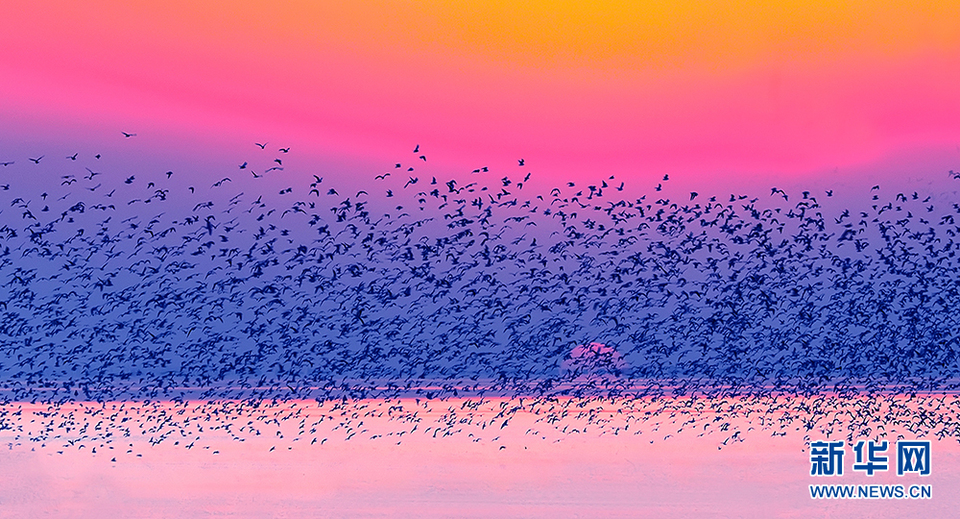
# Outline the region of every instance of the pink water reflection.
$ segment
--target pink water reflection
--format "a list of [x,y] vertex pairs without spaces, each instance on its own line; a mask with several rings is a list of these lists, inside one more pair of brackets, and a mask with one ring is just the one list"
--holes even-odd
[[[829,426],[832,440],[842,437],[844,412],[864,403],[817,400],[810,408],[829,406],[828,419],[808,432],[801,416],[788,417],[793,404],[770,412],[752,402],[565,400],[451,399],[442,401],[388,400],[327,404],[296,402],[251,409],[236,403],[122,405],[84,404],[62,409],[53,428],[60,438],[34,441],[49,422],[43,406],[24,406],[16,418],[8,406],[2,440],[9,447],[0,453],[0,517],[372,517],[395,516],[458,517],[802,517],[816,516],[949,517],[960,503],[960,449],[955,438],[933,439],[933,475],[923,478],[885,473],[871,478],[848,470],[843,478],[811,478],[806,438],[823,438]],[[809,498],[809,483],[878,484],[932,484],[934,499],[923,501],[814,501]],[[97,426],[115,436],[84,440]],[[756,407],[755,412],[730,416],[726,409]],[[107,427],[106,422],[126,419],[129,429]],[[76,432],[89,423],[83,437]]]

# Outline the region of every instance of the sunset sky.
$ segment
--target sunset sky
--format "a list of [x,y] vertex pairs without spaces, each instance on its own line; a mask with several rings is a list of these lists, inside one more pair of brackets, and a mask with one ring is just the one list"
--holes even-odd
[[647,183],[668,172],[680,178],[718,181],[864,173],[910,167],[915,174],[939,174],[960,162],[960,30],[960,4],[824,2],[671,2],[448,2],[231,2],[161,1],[33,2],[14,0],[3,4],[4,31],[0,31],[0,139],[2,156],[16,158],[52,144],[109,146],[125,130],[147,136],[158,153],[175,153],[183,159],[221,157],[231,161],[256,140],[292,145],[311,160],[336,165],[339,173],[376,170],[421,144],[433,163],[459,172],[483,165],[507,168],[522,157],[542,177],[592,177],[610,172]]
[[[599,330],[610,335],[632,326],[654,345],[664,335],[664,344],[676,338],[647,323],[664,323],[674,307],[668,305],[684,297],[672,319],[684,318],[693,304],[720,311],[729,306],[738,326],[748,321],[736,314],[736,308],[760,308],[760,300],[738,285],[726,301],[726,290],[707,296],[696,291],[672,293],[657,279],[660,272],[688,287],[699,283],[697,257],[718,261],[709,264],[714,272],[724,254],[736,254],[739,264],[731,259],[729,284],[717,273],[715,286],[729,288],[734,283],[748,285],[736,276],[760,261],[766,269],[769,249],[748,249],[750,240],[735,242],[743,247],[715,249],[707,242],[707,252],[687,253],[678,273],[668,272],[659,262],[644,272],[643,262],[634,259],[635,281],[623,282],[613,258],[591,265],[589,254],[578,255],[576,246],[612,257],[633,245],[646,242],[631,236],[615,242],[614,225],[605,231],[601,223],[595,235],[576,233],[575,224],[594,231],[592,217],[602,213],[578,199],[587,190],[572,183],[614,176],[632,186],[603,200],[610,203],[607,215],[616,215],[612,200],[636,201],[640,223],[623,224],[645,240],[655,214],[656,220],[670,207],[669,200],[648,204],[646,217],[640,200],[667,175],[671,178],[669,189],[689,188],[691,192],[676,192],[682,209],[676,203],[668,216],[689,212],[685,203],[713,205],[706,196],[717,190],[723,203],[733,190],[744,189],[765,197],[757,206],[744,206],[743,220],[724,230],[734,239],[752,232],[745,222],[756,223],[756,235],[773,234],[772,226],[762,232],[759,223],[778,222],[778,239],[788,240],[790,225],[808,218],[801,225],[805,230],[813,218],[805,214],[821,208],[807,193],[789,199],[774,197],[771,185],[794,190],[790,194],[816,185],[827,225],[812,235],[824,242],[864,232],[868,213],[861,213],[863,228],[854,231],[842,231],[840,210],[880,204],[876,199],[904,201],[893,210],[892,206],[876,212],[886,243],[895,251],[878,214],[890,209],[902,222],[898,221],[897,244],[904,255],[902,292],[891,289],[888,304],[871,306],[884,286],[879,284],[893,278],[867,276],[861,264],[882,274],[884,264],[893,268],[892,255],[868,257],[864,264],[857,260],[858,270],[850,278],[867,279],[863,284],[828,285],[818,294],[821,301],[824,294],[839,309],[844,296],[857,320],[836,320],[822,312],[829,327],[835,323],[846,338],[852,321],[857,326],[873,326],[861,321],[877,313],[888,328],[866,330],[860,336],[864,351],[875,357],[848,361],[822,352],[811,354],[790,345],[792,355],[823,356],[812,359],[837,371],[849,374],[868,365],[901,375],[910,366],[920,365],[918,351],[926,347],[929,351],[953,353],[944,334],[897,334],[896,337],[921,337],[925,343],[910,349],[895,347],[898,356],[881,356],[882,339],[876,339],[877,349],[868,349],[862,337],[886,337],[894,328],[934,320],[956,271],[935,270],[927,260],[928,272],[953,272],[949,274],[915,274],[923,258],[934,257],[932,241],[942,242],[931,226],[941,215],[934,212],[958,207],[956,182],[946,172],[960,171],[960,2],[719,1],[710,0],[551,1],[450,0],[317,1],[317,0],[213,2],[204,0],[4,0],[0,5],[0,185],[11,204],[4,208],[3,277],[11,295],[2,303],[6,317],[19,308],[25,315],[22,322],[45,322],[63,335],[63,358],[80,359],[97,348],[107,349],[107,339],[100,340],[101,323],[114,318],[95,307],[114,293],[123,295],[125,303],[109,308],[126,319],[134,313],[126,306],[150,316],[170,294],[212,295],[210,300],[223,302],[227,289],[209,289],[207,278],[222,267],[219,263],[227,250],[215,257],[212,251],[229,240],[239,253],[249,244],[248,259],[260,254],[268,272],[277,274],[273,285],[260,287],[261,265],[255,259],[233,262],[232,255],[226,261],[231,270],[214,275],[231,282],[229,304],[237,304],[235,314],[200,303],[185,308],[198,308],[204,323],[216,319],[221,323],[203,326],[198,315],[166,309],[140,327],[170,327],[162,336],[187,331],[181,343],[191,347],[196,339],[197,358],[212,352],[205,344],[238,344],[236,351],[227,351],[215,366],[227,365],[228,354],[251,360],[246,348],[262,350],[272,337],[304,336],[303,345],[316,345],[319,331],[308,337],[308,327],[289,325],[286,312],[261,342],[230,328],[267,319],[272,327],[277,315],[265,317],[276,306],[303,304],[303,315],[316,314],[317,329],[327,334],[321,319],[329,318],[329,336],[347,342],[364,333],[360,342],[367,341],[366,330],[379,326],[376,322],[403,322],[395,327],[405,334],[396,342],[409,341],[411,345],[426,344],[435,323],[452,323],[462,314],[489,328],[475,327],[491,336],[501,350],[475,352],[524,374],[522,362],[537,358],[560,359],[564,350],[536,350],[535,354],[518,349],[513,335],[491,333],[503,331],[507,313],[527,309],[527,316],[518,315],[517,337],[576,344],[559,367],[565,376],[590,370],[581,369],[592,353],[613,363],[613,375],[596,368],[603,377],[620,376],[619,371],[653,362],[640,356],[644,350],[660,353],[668,350],[627,343],[627,337],[612,336],[610,342],[586,336]],[[200,444],[157,446],[151,431],[122,442],[130,448],[101,443],[97,459],[58,431],[54,439],[40,446],[28,443],[29,434],[4,422],[4,412],[45,430],[53,421],[44,409],[12,410],[23,402],[11,402],[8,391],[26,378],[24,364],[32,368],[41,348],[33,337],[3,342],[7,358],[18,354],[19,365],[5,360],[0,373],[20,371],[4,381],[0,403],[0,466],[12,468],[0,474],[0,510],[12,505],[15,515],[69,514],[77,517],[136,516],[135,511],[153,507],[160,514],[182,515],[198,511],[221,515],[260,516],[285,510],[337,510],[362,515],[414,514],[432,510],[436,516],[464,514],[461,503],[474,503],[476,517],[507,513],[519,516],[553,516],[553,507],[569,512],[630,517],[645,513],[664,517],[683,517],[710,512],[764,518],[791,509],[799,516],[862,511],[861,503],[824,503],[807,499],[810,454],[805,450],[812,438],[830,437],[836,421],[825,425],[830,432],[803,427],[803,411],[812,415],[829,408],[835,421],[841,413],[830,406],[804,408],[790,418],[792,429],[770,434],[771,415],[753,414],[769,428],[754,431],[749,444],[731,432],[720,451],[721,434],[704,437],[708,424],[699,429],[682,414],[661,431],[658,424],[639,437],[639,428],[597,432],[593,422],[568,434],[567,424],[557,424],[557,440],[537,431],[542,425],[529,413],[503,433],[481,420],[473,425],[493,437],[480,442],[480,431],[435,440],[439,427],[428,436],[428,428],[413,439],[394,437],[390,401],[359,401],[354,417],[383,427],[385,436],[346,441],[333,434],[344,424],[333,413],[341,408],[321,410],[329,414],[330,433],[313,448],[297,442],[304,429],[287,431],[289,444],[276,444],[280,431],[241,445],[228,427],[214,436],[211,430],[220,416],[206,413],[208,429]],[[447,283],[443,293],[475,305],[443,314],[437,309],[446,304],[438,292],[419,294],[420,287],[430,287],[434,275],[422,284],[415,279],[434,261],[424,251],[422,268],[408,267],[391,247],[403,248],[414,258],[410,241],[430,242],[427,224],[414,235],[410,221],[420,216],[414,211],[439,200],[444,180],[476,169],[490,167],[486,180],[500,189],[500,176],[529,173],[536,175],[521,194],[516,182],[513,200],[498,202],[507,189],[482,193],[486,186],[476,188],[477,194],[451,201],[444,218],[459,210],[457,225],[477,225],[475,236],[467,226],[443,244],[458,254],[437,255],[437,272],[458,272],[454,284]],[[521,286],[519,280],[508,286],[522,288],[503,296],[494,275],[513,275],[508,264],[473,261],[477,281],[490,279],[491,290],[460,290],[473,285],[462,269],[438,270],[489,242],[529,248],[509,259],[523,262],[541,252],[552,261],[563,258],[554,273]],[[304,273],[297,280],[279,269],[292,269],[278,260],[292,254],[289,264],[306,262],[300,248],[293,248],[297,231],[306,228],[319,265],[326,256],[333,280],[341,276],[338,261],[347,262],[346,245],[331,243],[351,226],[358,243],[376,242],[377,254],[369,253],[369,262],[384,261],[384,270],[371,268],[348,279],[345,268],[339,285],[317,281],[311,296],[303,280],[315,281]],[[918,414],[944,428],[935,434],[937,500],[871,507],[869,513],[901,518],[919,511],[928,516],[949,516],[960,493],[950,490],[960,475],[960,448],[943,422]],[[474,203],[480,212],[489,196],[489,208],[498,205],[497,219],[528,208],[519,204],[550,192],[551,185],[572,188],[529,211],[543,217],[520,224],[526,215],[496,221],[503,226],[489,228],[486,216],[479,223],[467,220],[462,210],[475,195],[482,204]],[[791,304],[789,290],[796,294],[794,273],[806,271],[783,269],[783,259],[776,265],[783,278],[755,276],[756,293],[762,293],[768,309],[777,305],[763,291],[769,278],[773,294],[784,295],[781,309]],[[758,320],[754,329],[745,324],[736,333],[701,332],[700,324],[683,329],[690,333],[712,334],[719,351],[735,340],[750,346],[776,334],[749,335],[741,330],[767,330],[784,324]],[[347,373],[366,373],[367,361],[380,362],[377,354],[335,357],[331,346],[324,376],[335,373],[347,389]],[[581,294],[602,294],[591,301],[594,313],[580,311],[566,295],[540,308],[529,302],[554,289],[559,295],[576,286],[576,304],[581,305]],[[809,238],[803,254],[781,244],[793,262],[786,265],[816,266],[831,259],[826,243],[819,249],[822,254],[803,255],[813,249]],[[435,412],[426,405],[432,396],[425,396],[423,411],[419,397],[406,404],[424,415],[433,413],[441,422],[455,424],[446,413],[461,400],[438,400]],[[427,347],[419,380],[436,364],[430,355],[448,355],[446,348],[468,344],[465,340],[450,338]],[[173,259],[181,253],[171,254],[168,260],[166,243],[180,240],[178,252],[191,241],[211,240],[197,247],[197,265]],[[666,293],[662,300],[634,298],[636,306],[607,304],[628,291],[640,292],[656,285]],[[896,182],[923,184],[924,197],[916,193],[909,201],[904,194],[897,197],[878,186]],[[438,217],[448,204],[447,193],[474,193],[470,185],[451,186],[438,204],[436,227],[446,234],[455,224]],[[124,361],[147,364],[145,334],[129,340],[132,352]],[[548,334],[538,335],[549,312],[568,312],[570,327],[563,323]],[[766,356],[750,358],[772,363],[787,359],[787,342],[770,343]],[[763,377],[759,364],[742,363],[734,353],[722,359],[752,377]],[[370,224],[370,234],[365,239],[352,218],[337,232],[337,223],[343,222],[348,208]],[[145,425],[150,410],[131,407],[120,422]],[[403,184],[410,169],[399,170],[388,182],[381,176],[382,184],[372,184],[375,175],[416,164],[418,173],[410,173],[410,182]],[[389,303],[369,309],[354,303],[353,310],[345,304],[389,294]],[[70,321],[58,313],[55,317],[39,316],[60,303],[62,294],[65,310],[82,316]],[[104,287],[114,286],[109,275],[121,271],[121,262],[144,264],[139,273],[132,268],[116,277],[116,287],[104,295]],[[384,208],[391,212],[375,219],[362,204],[376,205],[398,193]],[[919,231],[911,237],[909,230],[915,210],[922,225],[930,224],[929,239]],[[434,200],[421,191],[419,200],[412,193],[446,174],[438,184]],[[501,416],[508,403],[497,402],[476,416]],[[93,296],[68,292],[67,272]],[[837,263],[855,246],[861,252],[861,238],[855,244],[836,244]],[[501,305],[501,299],[519,295],[532,286],[521,306]],[[368,404],[388,408],[376,418],[358,415]],[[555,373],[556,364],[535,364],[526,373]],[[807,330],[815,329],[798,318],[791,326],[803,332],[803,347],[807,347]],[[76,386],[63,383],[67,400],[84,398]],[[93,329],[85,346],[75,344],[76,331]],[[954,375],[955,358],[943,356],[943,373]],[[516,268],[516,279],[529,268],[531,278],[540,259]],[[118,382],[134,378],[124,365],[112,366],[119,374]],[[950,311],[930,330],[950,330]],[[497,308],[478,316],[468,314],[494,300]],[[62,258],[80,258],[85,279],[74,263],[54,264]],[[44,329],[20,325],[19,333],[39,336]],[[951,213],[938,222],[952,236],[956,235],[944,222],[949,221],[959,233]],[[370,182],[363,191],[342,189],[342,184]],[[460,361],[454,349],[438,373]],[[662,412],[655,409],[638,416],[639,425]],[[650,243],[645,253],[636,245],[636,258],[659,251]],[[761,218],[759,210],[763,204],[781,204]],[[67,378],[67,367],[50,361],[43,370],[61,369]],[[282,361],[260,367],[268,375],[275,366],[283,373]],[[733,221],[736,204],[731,194],[727,222]],[[184,373],[202,365],[181,359]],[[563,336],[554,330],[571,329],[585,337]],[[205,329],[187,340],[195,320]],[[110,355],[94,357],[106,372]],[[39,265],[38,282],[23,274]],[[916,480],[876,478],[885,482],[913,484]],[[480,373],[492,368],[486,360],[473,366]],[[820,284],[821,268],[804,282]],[[264,180],[266,167],[285,168]],[[486,238],[457,248],[467,236]],[[699,415],[715,424],[723,413]],[[160,212],[134,236],[140,221]],[[663,257],[679,258],[681,254],[665,247]],[[797,316],[817,313],[797,304]],[[262,294],[282,294],[261,305]],[[650,231],[650,240],[674,231]],[[812,332],[833,340],[823,326]],[[267,375],[250,375],[262,387]],[[633,309],[647,303],[648,317]],[[351,252],[362,265],[361,246]],[[272,250],[279,233],[282,253]],[[657,245],[684,238],[680,232]],[[418,181],[412,175],[423,175],[424,182],[403,192]],[[58,425],[60,428],[77,428],[72,420]],[[901,421],[913,435],[915,422]],[[202,343],[198,336],[209,332],[210,343]],[[403,230],[406,243],[392,242]],[[935,351],[934,339],[949,346]],[[954,258],[953,243],[942,250]],[[51,260],[41,262],[41,245]],[[939,410],[946,399],[928,403]],[[569,249],[556,248],[568,236]],[[156,357],[156,371],[168,368]],[[186,436],[172,436],[173,441],[187,443]],[[743,260],[740,250],[757,252]],[[706,359],[707,341],[697,359]],[[83,377],[93,361],[83,361]],[[866,477],[838,482],[870,482]],[[242,389],[246,374],[237,370]],[[69,442],[66,456],[58,443]],[[237,320],[224,322],[217,312]],[[345,335],[348,323],[357,335]],[[399,351],[409,360],[405,342]],[[945,255],[935,261],[952,265]],[[848,263],[842,263],[842,277],[847,275]],[[234,277],[245,265],[244,279]],[[196,378],[199,392],[207,382]],[[616,266],[609,278],[599,275]],[[864,257],[874,251],[863,244]],[[283,422],[286,427],[298,427],[295,421]],[[202,246],[212,252],[208,263]],[[613,398],[606,412],[614,415]],[[744,431],[755,430],[750,423],[743,424]],[[329,291],[321,302],[318,290]],[[893,440],[894,428],[883,431]],[[726,431],[729,422],[713,428]],[[224,184],[230,174],[237,183]],[[889,319],[883,308],[894,308]],[[280,153],[281,146],[292,150],[289,154]],[[594,185],[585,200],[593,200]],[[94,272],[105,279],[91,281]],[[19,236],[13,229],[30,229]],[[176,264],[175,270],[156,266]],[[677,354],[676,366],[687,350]],[[418,229],[428,218],[415,221]],[[800,208],[799,215],[792,214],[791,207]],[[309,207],[313,221],[301,207]],[[920,367],[941,368],[927,362]],[[122,133],[136,134],[136,138],[125,138]],[[373,230],[383,232],[373,241]],[[325,216],[323,227],[313,228]],[[332,210],[340,218],[333,224]],[[270,239],[258,249],[262,237]],[[61,350],[51,349],[50,359]],[[329,401],[339,406],[339,396]],[[221,241],[215,244],[214,228]],[[290,401],[290,410],[301,404]],[[694,230],[696,217],[688,220]],[[73,433],[82,436],[87,427]],[[88,254],[79,243],[89,245]],[[920,310],[933,307],[929,315]],[[324,415],[314,408],[321,422]],[[355,293],[341,287],[356,287]],[[896,321],[897,315],[904,315],[904,321]],[[97,412],[106,413],[106,403]],[[695,259],[688,268],[686,258]],[[897,276],[894,287],[902,286]]]

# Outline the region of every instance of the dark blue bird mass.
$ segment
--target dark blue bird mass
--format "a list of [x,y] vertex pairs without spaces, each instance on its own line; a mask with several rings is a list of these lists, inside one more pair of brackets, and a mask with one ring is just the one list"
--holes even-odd
[[[452,397],[573,398],[768,397],[779,395],[954,393],[960,379],[960,257],[960,199],[915,192],[889,192],[877,186],[843,207],[829,190],[712,196],[703,189],[665,196],[666,179],[653,191],[627,198],[631,186],[611,178],[586,187],[561,181],[545,192],[533,191],[526,168],[505,176],[487,168],[444,176],[419,171],[428,164],[418,145],[409,159],[357,187],[337,185],[318,174],[291,175],[287,155],[266,158],[264,144],[253,157],[242,157],[214,181],[181,180],[175,171],[93,171],[97,163],[72,155],[54,167],[51,158],[10,157],[0,195],[0,399],[5,403],[139,402],[192,400],[253,402],[413,397],[427,401]],[[46,164],[41,190],[16,177]]]

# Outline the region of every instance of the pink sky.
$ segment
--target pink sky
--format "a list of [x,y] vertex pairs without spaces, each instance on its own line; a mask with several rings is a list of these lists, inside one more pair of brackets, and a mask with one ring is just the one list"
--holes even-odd
[[[436,165],[463,172],[484,164],[507,169],[521,156],[541,176],[583,179],[613,173],[647,183],[669,172],[679,179],[734,183],[752,178],[784,179],[836,172],[860,176],[865,166],[882,172],[889,163],[909,155],[916,172],[933,175],[960,159],[960,101],[954,92],[960,81],[960,38],[947,28],[954,11],[945,7],[911,11],[890,7],[859,15],[840,2],[820,13],[796,5],[782,12],[751,5],[714,16],[679,1],[678,13],[628,22],[621,28],[613,15],[577,22],[587,14],[567,5],[570,15],[522,28],[510,16],[533,16],[537,11],[514,13],[480,5],[458,12],[439,2],[430,11],[390,4],[352,8],[320,7],[296,3],[280,10],[255,2],[239,3],[228,13],[204,3],[122,3],[104,0],[92,8],[52,1],[43,8],[17,1],[7,8],[0,69],[0,112],[6,120],[0,130],[8,143],[31,137],[69,144],[129,130],[151,138],[157,151],[185,156],[220,155],[233,159],[255,139],[290,144],[315,161],[366,170],[402,158],[414,144],[421,144]],[[636,42],[603,31],[604,26],[638,32]],[[703,26],[688,27],[682,17],[702,15]]]

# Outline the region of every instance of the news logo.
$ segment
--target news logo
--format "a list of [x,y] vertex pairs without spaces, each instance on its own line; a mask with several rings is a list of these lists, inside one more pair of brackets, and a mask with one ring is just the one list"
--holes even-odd
[[[931,444],[929,440],[913,440],[911,441],[898,441],[896,445],[896,458],[897,476],[913,473],[928,477],[931,472]],[[810,444],[811,476],[842,476],[844,472],[845,441],[817,441]],[[889,471],[889,459],[887,453],[889,446],[888,441],[878,442],[861,440],[852,446],[855,460],[851,467],[853,471],[866,473],[867,477],[879,472]]]
[[[932,499],[932,485],[925,485],[871,484],[865,485],[826,484],[809,486],[811,499]],[[821,440],[810,443],[810,475],[814,477],[835,477],[844,475],[844,458],[846,454],[846,445],[844,441],[829,441]],[[896,476],[901,477],[910,474],[928,477],[931,473],[931,442],[927,440],[896,441]],[[881,472],[887,472],[891,470],[889,447],[888,441],[879,442],[862,440],[851,446],[854,456],[851,468],[854,472],[860,472],[869,477]]]

